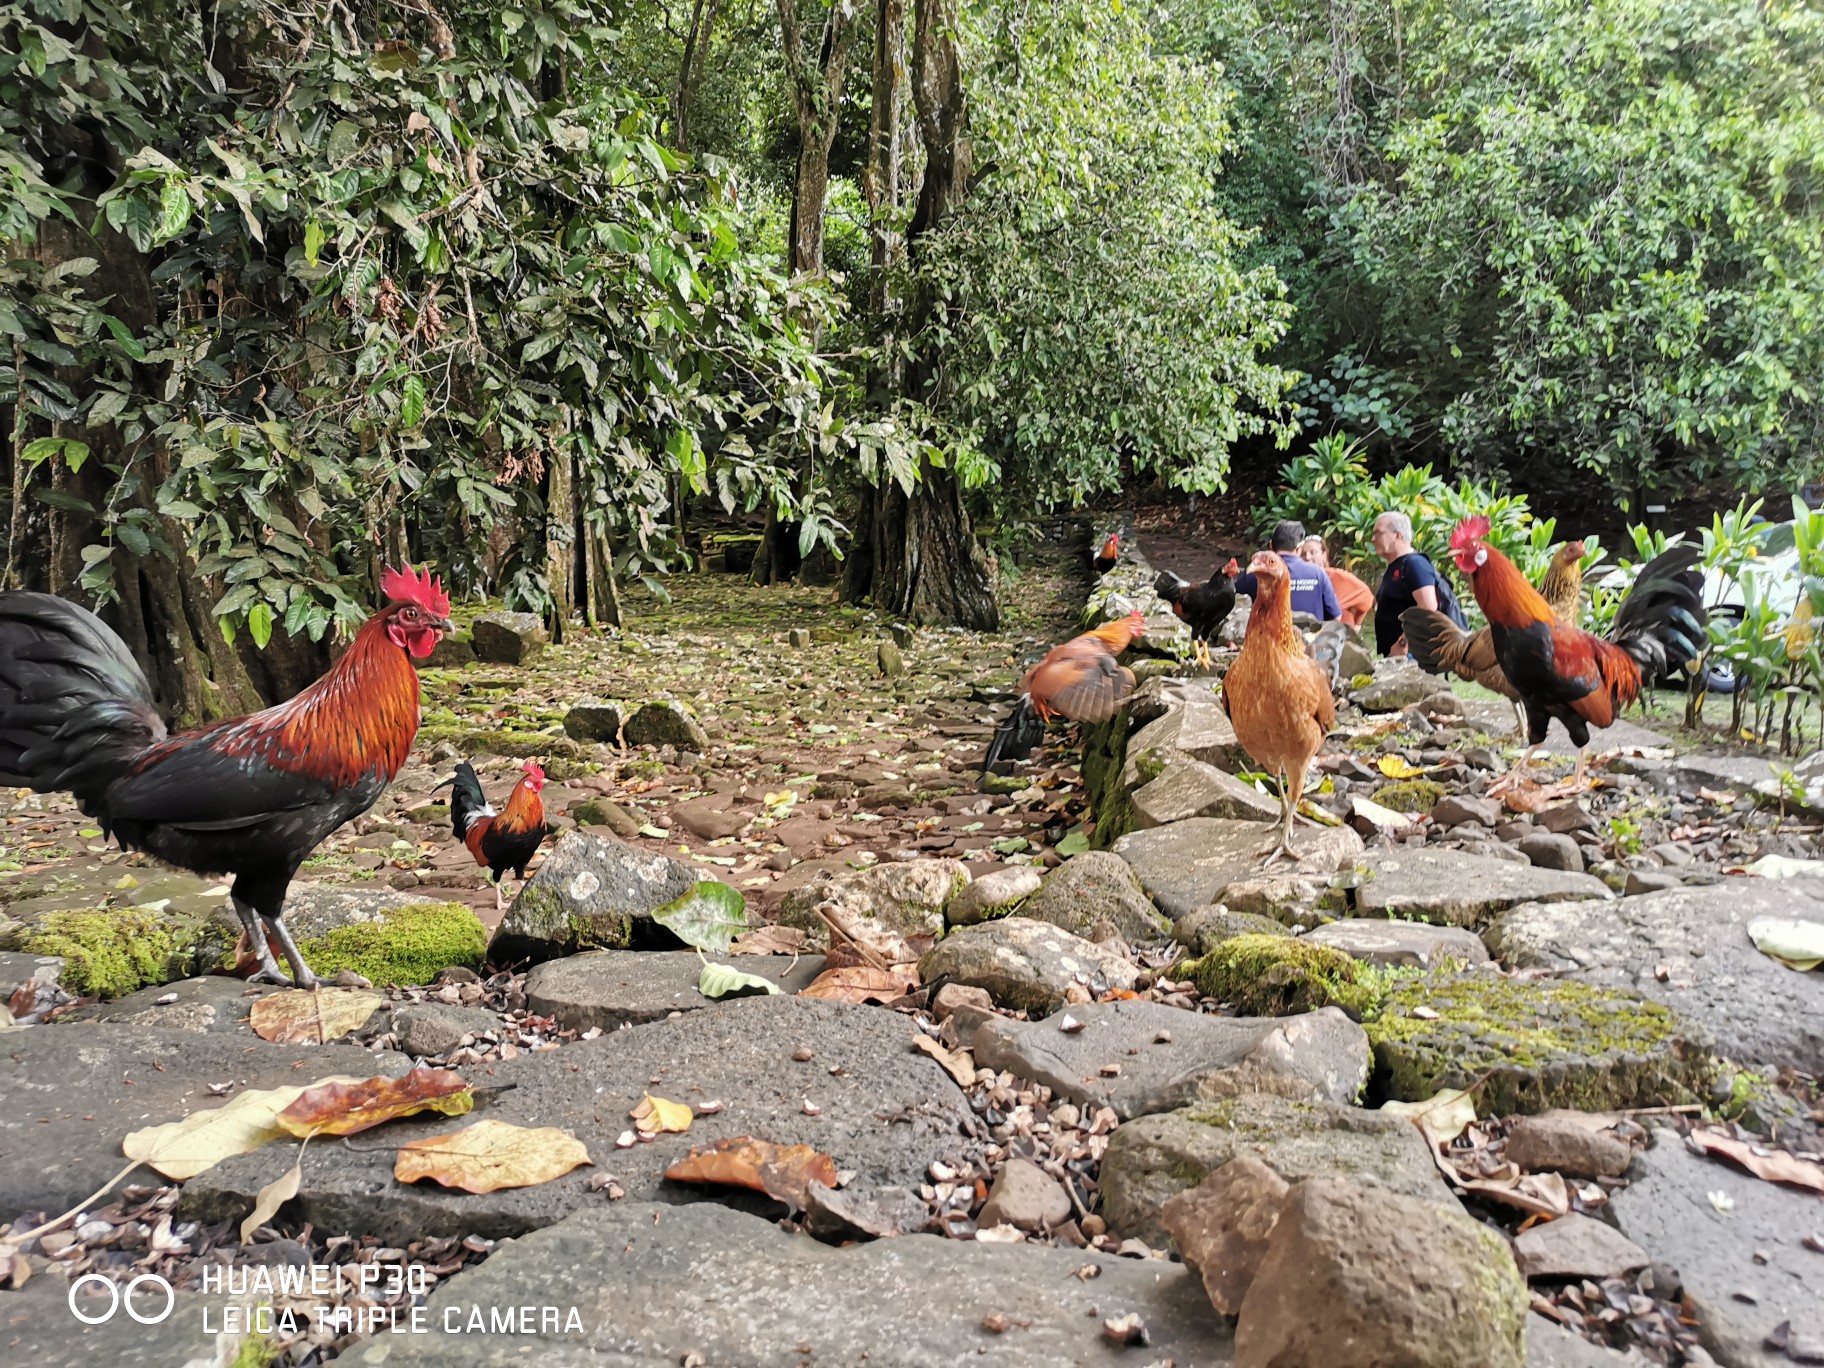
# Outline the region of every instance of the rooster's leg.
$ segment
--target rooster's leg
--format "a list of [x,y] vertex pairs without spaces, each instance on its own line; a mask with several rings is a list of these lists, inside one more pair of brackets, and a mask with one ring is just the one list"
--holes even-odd
[[1539,747],[1535,745],[1529,745],[1508,773],[1490,785],[1486,792],[1490,796],[1495,796],[1516,786],[1526,779],[1531,766],[1532,760]]
[[249,946],[259,961],[260,969],[251,976],[251,981],[266,981],[282,986],[290,986],[290,980],[282,973],[273,957],[267,936],[267,928],[252,907],[236,899],[233,903],[236,913],[244,928]]
[[1571,788],[1573,792],[1581,791],[1585,782],[1588,755],[1587,746],[1579,749],[1575,770],[1571,783]]
[[496,897],[496,907],[497,911],[504,911],[504,906],[502,885],[504,880],[504,874],[493,880]]
[[319,983],[295,943],[281,915],[272,917],[268,924],[279,942],[280,948],[292,970],[292,986],[301,989],[316,989]]

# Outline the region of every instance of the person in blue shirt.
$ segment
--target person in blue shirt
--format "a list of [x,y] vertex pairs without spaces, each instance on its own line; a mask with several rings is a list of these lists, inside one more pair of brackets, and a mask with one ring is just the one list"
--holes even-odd
[[[1342,614],[1332,583],[1324,569],[1299,558],[1296,551],[1307,535],[1301,522],[1289,520],[1278,523],[1272,535],[1270,549],[1281,555],[1288,568],[1291,585],[1291,608],[1294,613],[1304,612],[1322,621],[1338,619]],[[1233,579],[1235,591],[1253,598],[1257,595],[1257,576],[1245,572]]]
[[1376,521],[1372,536],[1373,551],[1388,565],[1376,593],[1375,627],[1377,648],[1383,656],[1402,656],[1407,650],[1399,615],[1411,607],[1440,610],[1438,573],[1430,559],[1413,549],[1411,520],[1402,512],[1385,512]]

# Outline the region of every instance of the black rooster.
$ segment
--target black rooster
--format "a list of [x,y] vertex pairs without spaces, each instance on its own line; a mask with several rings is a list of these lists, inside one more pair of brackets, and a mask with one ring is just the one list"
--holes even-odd
[[1241,569],[1236,560],[1232,558],[1204,584],[1194,584],[1169,571],[1162,572],[1155,581],[1154,590],[1172,609],[1175,615],[1189,626],[1196,646],[1196,664],[1207,669],[1211,662],[1210,646],[1235,606],[1237,597],[1231,578]]

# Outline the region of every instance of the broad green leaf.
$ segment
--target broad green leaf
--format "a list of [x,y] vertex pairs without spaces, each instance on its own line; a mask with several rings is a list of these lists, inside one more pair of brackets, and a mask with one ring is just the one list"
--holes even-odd
[[703,996],[714,999],[755,995],[777,994],[781,992],[777,985],[762,977],[738,971],[727,965],[707,961],[702,968],[699,979],[699,991]]
[[273,627],[273,614],[267,603],[261,602],[254,605],[248,612],[248,628],[256,646],[263,650],[270,641]]
[[688,944],[712,953],[727,954],[735,933],[747,928],[747,919],[744,896],[737,890],[716,880],[703,880],[685,894],[653,912],[652,918],[655,923],[664,926]]

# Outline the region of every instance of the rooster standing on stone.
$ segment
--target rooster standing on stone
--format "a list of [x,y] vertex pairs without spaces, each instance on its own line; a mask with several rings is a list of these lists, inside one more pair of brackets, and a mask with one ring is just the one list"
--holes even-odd
[[459,761],[452,779],[444,782],[453,785],[451,816],[453,831],[474,857],[477,864],[488,869],[495,888],[497,910],[503,906],[501,881],[509,868],[523,883],[527,866],[548,834],[540,794],[545,782],[544,772],[536,762],[527,760],[523,767],[523,777],[516,783],[503,812],[497,813],[487,800],[472,764]]
[[1195,648],[1195,665],[1206,670],[1211,665],[1211,644],[1236,606],[1237,594],[1231,578],[1239,572],[1238,562],[1232,558],[1204,584],[1194,584],[1169,571],[1162,572],[1155,580],[1154,590],[1171,608],[1174,614],[1190,628]]
[[[282,919],[287,888],[303,860],[334,830],[371,807],[406,759],[419,725],[419,682],[410,658],[427,659],[443,634],[453,630],[442,585],[428,574],[387,570],[380,583],[388,604],[359,630],[349,648],[318,682],[276,707],[169,737],[155,709],[147,679],[119,637],[92,613],[59,597],[33,592],[0,593],[0,783],[73,794],[81,811],[130,850],[142,850],[176,867],[205,875],[234,875],[230,897],[261,967],[254,977],[309,988],[317,983]],[[268,941],[269,932],[291,966],[291,980],[279,972]]]

